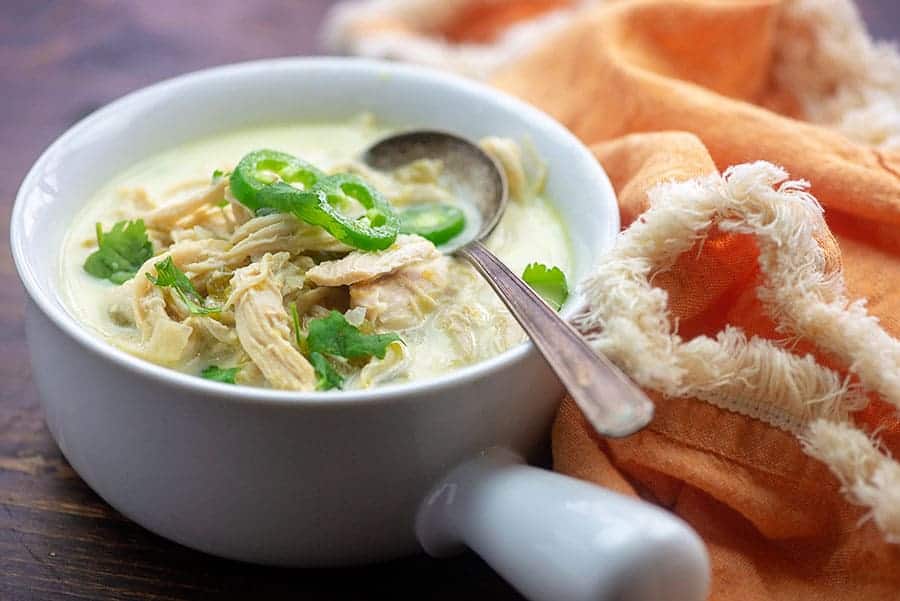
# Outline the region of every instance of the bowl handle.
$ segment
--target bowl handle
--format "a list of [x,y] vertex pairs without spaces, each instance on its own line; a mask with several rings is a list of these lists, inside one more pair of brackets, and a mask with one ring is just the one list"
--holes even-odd
[[697,535],[680,519],[658,507],[567,476],[525,465],[519,455],[496,447],[453,469],[428,495],[419,510],[416,522],[417,538],[428,554],[438,557],[456,554],[469,546],[524,596],[534,601],[705,601],[709,584],[709,565],[705,547]]

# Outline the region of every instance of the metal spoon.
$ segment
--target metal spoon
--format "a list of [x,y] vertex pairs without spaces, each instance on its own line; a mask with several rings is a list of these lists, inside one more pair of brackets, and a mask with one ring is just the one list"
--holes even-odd
[[496,162],[476,145],[465,139],[445,132],[420,130],[395,135],[378,141],[364,152],[362,160],[377,170],[390,171],[419,159],[440,159],[443,164],[443,173],[450,177],[457,192],[474,203],[482,218],[480,230],[467,238],[464,233],[440,248],[443,252],[467,259],[488,281],[529,336],[594,428],[602,435],[614,437],[627,436],[643,428],[652,418],[654,406],[642,390],[608,359],[594,351],[574,328],[567,323],[524,282],[511,271],[481,243],[494,229],[505,211],[508,199],[507,184],[504,172]]

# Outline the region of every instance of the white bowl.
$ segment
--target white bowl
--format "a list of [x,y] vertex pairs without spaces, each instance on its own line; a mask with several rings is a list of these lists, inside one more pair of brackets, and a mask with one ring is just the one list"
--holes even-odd
[[[383,560],[425,549],[438,555],[468,543],[532,598],[581,599],[580,595],[632,591],[628,599],[666,589],[666,599],[701,599],[707,570],[701,544],[685,526],[659,510],[558,475],[511,463],[509,452],[528,457],[543,449],[562,388],[530,344],[523,344],[492,359],[428,381],[343,393],[296,393],[224,385],[177,373],[127,355],[95,337],[74,319],[59,294],[59,254],[66,229],[86,200],[105,182],[140,159],[195,139],[244,127],[293,121],[340,119],[368,110],[390,125],[446,129],[474,139],[490,134],[530,140],[549,167],[548,189],[573,240],[575,281],[587,272],[618,231],[618,211],[609,181],[591,154],[567,130],[538,110],[485,86],[424,69],[377,62],[341,59],[285,59],[234,65],[186,75],[130,94],[89,116],[60,137],[38,160],[21,186],[12,217],[11,244],[19,274],[29,294],[26,327],[35,378],[51,432],[75,471],[111,505],[149,530],[191,547],[228,558],[283,565],[347,565]],[[661,562],[652,578],[630,579],[631,570],[648,561]],[[672,579],[683,584],[684,596],[673,596]],[[571,299],[563,311],[571,313],[579,300]],[[509,450],[481,454],[493,446]]]

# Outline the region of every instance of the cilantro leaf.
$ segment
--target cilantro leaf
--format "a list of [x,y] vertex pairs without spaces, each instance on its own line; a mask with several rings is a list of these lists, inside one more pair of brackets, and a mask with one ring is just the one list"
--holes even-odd
[[388,344],[402,339],[395,333],[390,333],[371,335],[362,334],[359,329],[349,324],[340,312],[332,310],[328,316],[310,321],[307,343],[310,353],[320,353],[338,356],[350,359],[376,357],[380,359],[384,358]]
[[202,378],[223,383],[234,384],[236,383],[235,379],[237,374],[240,370],[240,367],[226,368],[221,368],[215,365],[210,365],[204,369],[201,373]]
[[568,296],[568,287],[565,275],[558,267],[549,268],[545,265],[536,262],[528,265],[523,272],[522,279],[532,287],[544,300],[558,311]]
[[318,352],[311,352],[309,358],[317,376],[317,390],[341,389],[344,379],[334,368],[325,356]]
[[160,287],[168,287],[172,288],[188,308],[191,313],[197,315],[206,315],[221,312],[221,307],[208,307],[204,305],[204,300],[194,287],[190,280],[173,262],[170,256],[164,260],[155,264],[157,277],[148,274],[144,274],[152,283]]
[[292,328],[296,345],[304,354],[308,356],[317,376],[317,390],[323,390],[338,389],[342,388],[344,379],[342,375],[336,371],[327,358],[320,352],[310,352],[308,344],[306,339],[304,339],[300,328],[300,317],[297,308],[296,303],[292,302],[289,306],[292,322]]
[[101,224],[96,223],[96,234],[99,248],[88,256],[83,266],[86,272],[98,278],[107,279],[116,284],[121,284],[133,277],[144,262],[153,257],[153,247],[147,235],[144,220],[139,219],[132,221],[118,221],[109,232],[103,232]]

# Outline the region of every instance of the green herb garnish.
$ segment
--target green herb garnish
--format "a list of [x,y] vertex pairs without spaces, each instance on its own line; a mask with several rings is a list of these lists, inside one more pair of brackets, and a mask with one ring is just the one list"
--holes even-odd
[[296,345],[309,359],[317,376],[317,390],[341,389],[344,381],[343,376],[335,370],[328,358],[320,352],[310,352],[309,346],[306,338],[302,336],[300,318],[296,303],[292,302],[289,306],[290,313],[292,321],[292,329]]
[[328,316],[310,321],[307,342],[310,353],[316,352],[338,356],[350,359],[376,357],[380,359],[384,358],[388,344],[401,339],[396,333],[365,335],[359,329],[350,324],[340,312],[332,310]]
[[160,287],[171,287],[188,308],[191,313],[197,315],[206,315],[221,312],[221,307],[208,307],[204,305],[204,300],[194,287],[190,280],[173,262],[170,256],[154,265],[158,276],[153,276],[148,273],[146,277],[154,284]]
[[309,358],[317,376],[317,390],[341,389],[344,379],[334,368],[326,357],[322,354],[318,352],[311,352]]
[[116,284],[121,284],[133,277],[144,262],[153,257],[153,247],[146,233],[146,228],[142,219],[131,221],[118,221],[109,232],[103,232],[101,224],[96,223],[96,233],[98,249],[88,256],[83,267],[88,273],[96,277],[108,280]]
[[210,365],[201,371],[201,377],[213,381],[231,384],[236,384],[235,378],[240,369],[239,367],[229,368],[221,368],[215,365]]
[[565,275],[558,267],[549,268],[545,265],[536,262],[528,265],[522,275],[522,279],[532,287],[544,300],[558,311],[568,296],[568,287]]

